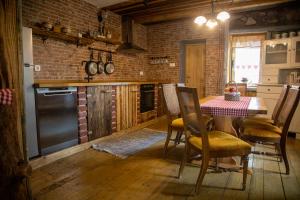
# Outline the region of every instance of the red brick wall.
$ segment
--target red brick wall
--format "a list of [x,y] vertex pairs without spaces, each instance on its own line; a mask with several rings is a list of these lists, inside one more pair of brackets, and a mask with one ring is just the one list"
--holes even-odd
[[182,20],[157,24],[148,26],[148,43],[149,57],[158,56],[169,56],[169,62],[175,62],[177,67],[169,67],[169,64],[151,65],[148,67],[146,73],[151,80],[157,80],[173,82],[178,82],[179,80],[180,48],[180,41],[185,40],[206,39],[206,95],[210,95],[219,94],[224,85],[223,80],[224,42],[224,33],[223,29],[216,28],[211,30],[206,27],[199,27],[195,24],[194,24],[192,19],[186,19]]
[[[45,44],[39,37],[35,36],[33,38],[33,51],[34,63],[41,65],[41,72],[35,72],[35,80],[83,80],[86,75],[81,61],[89,59],[89,52],[86,46],[77,48],[76,45],[71,44],[56,40],[48,39]],[[88,31],[86,30],[96,31],[98,28],[97,14],[98,10],[95,6],[89,4],[82,0],[27,0],[23,2],[23,26],[32,26],[37,23],[48,21],[54,24],[59,16],[62,25],[69,25],[72,29],[72,34],[76,35],[80,31]],[[147,80],[146,75],[140,77],[139,72],[144,70],[147,64],[146,54],[131,55],[121,54],[113,54],[113,60],[116,67],[115,73],[108,75],[103,74],[94,76],[95,80],[136,81],[141,80]],[[106,24],[113,32],[111,33],[120,36],[121,32],[121,16],[109,12],[108,19]],[[107,45],[101,42],[96,42],[91,46],[109,50],[113,50],[118,46],[112,45]],[[103,55],[103,61],[107,58]],[[94,58],[98,58],[96,54]]]
[[[116,71],[111,75],[107,75],[103,74],[94,76],[94,80],[121,81],[160,81],[179,82],[180,47],[180,41],[185,40],[202,39],[206,40],[206,95],[219,94],[223,85],[223,54],[224,42],[223,29],[219,32],[218,28],[211,30],[205,27],[198,27],[194,24],[192,19],[185,19],[176,21],[168,22],[147,26],[148,44],[148,52],[134,55],[124,54],[113,54],[113,60],[116,66]],[[33,45],[34,63],[41,65],[41,72],[35,72],[35,80],[83,80],[86,75],[81,61],[89,59],[89,52],[86,46],[77,48],[76,45],[70,44],[55,40],[49,39],[44,44],[39,37],[33,36]],[[31,26],[37,22],[48,21],[54,23],[59,16],[62,24],[71,26],[74,34],[78,31],[97,30],[98,26],[97,15],[98,11],[96,7],[81,0],[27,0],[23,1],[23,26]],[[121,34],[121,17],[110,12],[107,25],[117,34]],[[176,67],[171,67],[167,64],[157,65],[149,65],[149,57],[153,56],[170,56],[169,62],[176,62]],[[106,45],[98,41],[91,46],[100,48],[114,50],[117,46]],[[144,76],[139,75],[139,71],[144,71]],[[105,54],[102,58],[105,59]]]
[[88,141],[88,137],[87,118],[87,102],[86,87],[78,87],[78,94],[77,92],[78,98],[78,123],[79,139],[79,143],[84,143]]
[[116,104],[116,87],[118,86],[112,86],[112,133],[116,132],[117,130],[117,119]]

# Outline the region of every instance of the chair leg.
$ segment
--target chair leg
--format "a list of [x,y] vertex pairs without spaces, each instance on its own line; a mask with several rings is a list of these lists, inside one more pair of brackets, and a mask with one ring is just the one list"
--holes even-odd
[[247,179],[248,165],[248,161],[249,159],[247,154],[246,156],[242,156],[241,161],[242,159],[243,165],[243,181],[242,190],[245,190],[246,188]]
[[168,129],[167,138],[166,139],[164,149],[164,154],[166,157],[167,154],[168,146],[170,139],[172,135],[172,128],[169,124]]
[[190,149],[189,144],[185,143],[185,149],[184,153],[180,166],[178,174],[178,178],[180,178],[184,168],[186,164],[188,157],[189,159],[190,153]]
[[275,147],[276,150],[280,156],[279,157],[279,162],[282,162],[282,154],[280,144],[277,144],[276,142]]
[[210,158],[206,157],[202,159],[202,162],[200,171],[197,181],[195,189],[196,194],[198,194],[203,181],[205,175],[209,165],[209,159]]
[[178,131],[178,137],[177,144],[180,144],[183,133],[183,131]]
[[289,175],[289,166],[286,150],[286,144],[285,142],[281,142],[280,145],[280,151],[282,155],[285,165],[286,169],[286,174]]
[[179,144],[178,140],[179,142],[180,131],[177,131],[176,136],[174,142],[175,147],[178,143]]

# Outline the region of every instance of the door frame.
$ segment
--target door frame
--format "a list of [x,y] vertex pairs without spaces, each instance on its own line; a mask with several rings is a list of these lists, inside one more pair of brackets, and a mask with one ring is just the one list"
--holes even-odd
[[179,82],[181,83],[185,83],[185,64],[186,58],[185,60],[186,53],[185,46],[188,44],[205,44],[206,47],[206,39],[194,39],[192,40],[184,40],[180,41],[180,55],[179,72]]

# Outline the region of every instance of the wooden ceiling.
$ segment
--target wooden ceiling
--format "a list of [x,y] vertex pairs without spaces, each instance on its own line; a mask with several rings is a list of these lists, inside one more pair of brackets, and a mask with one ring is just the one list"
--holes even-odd
[[[137,22],[143,24],[150,24],[157,23],[165,21],[175,20],[185,18],[190,18],[195,17],[199,15],[207,15],[211,14],[211,0],[131,0],[117,4],[107,7],[103,8],[111,11],[123,16],[123,15],[130,16]],[[238,12],[255,9],[262,7],[271,6],[277,4],[294,1],[292,0],[219,0],[215,2],[215,8],[216,12],[223,10],[230,11],[230,13]]]

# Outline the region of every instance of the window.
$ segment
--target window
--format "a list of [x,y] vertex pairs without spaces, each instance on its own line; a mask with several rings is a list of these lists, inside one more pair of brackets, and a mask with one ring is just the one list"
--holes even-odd
[[261,51],[262,41],[264,40],[265,36],[261,34],[257,35],[247,35],[231,36],[231,60],[230,79],[238,83],[243,82],[249,85],[255,85],[259,83],[260,73],[260,65]]

